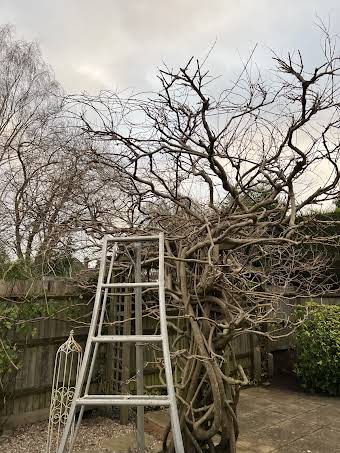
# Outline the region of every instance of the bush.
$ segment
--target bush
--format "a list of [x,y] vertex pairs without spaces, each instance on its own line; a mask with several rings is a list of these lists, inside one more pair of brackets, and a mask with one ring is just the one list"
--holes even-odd
[[310,312],[306,322],[297,330],[297,362],[295,368],[296,373],[300,378],[303,386],[307,391],[316,392],[323,392],[332,395],[340,395],[340,306],[332,305],[319,305],[312,302],[308,304]]

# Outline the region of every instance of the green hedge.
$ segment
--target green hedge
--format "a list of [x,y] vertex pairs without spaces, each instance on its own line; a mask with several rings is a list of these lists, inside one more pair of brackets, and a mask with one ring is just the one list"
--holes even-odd
[[301,380],[303,386],[307,391],[327,393],[331,395],[340,395],[340,306],[334,305],[321,305],[311,302],[308,306],[310,313],[305,323],[298,329],[296,337],[297,353],[297,361],[295,369],[296,373]]

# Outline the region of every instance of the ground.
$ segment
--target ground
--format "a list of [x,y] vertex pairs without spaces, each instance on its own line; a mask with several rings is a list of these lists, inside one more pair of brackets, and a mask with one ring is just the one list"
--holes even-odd
[[[323,396],[305,394],[298,390],[269,386],[248,388],[241,392],[239,407],[240,436],[238,442],[238,453],[340,453],[340,399]],[[82,426],[74,452],[105,453],[127,452],[129,447],[131,452],[135,451],[134,446],[135,433],[132,424],[124,427],[107,418],[93,417],[85,420]],[[45,451],[46,441],[46,421],[18,428],[0,446],[1,453],[41,453]],[[157,438],[167,420],[166,414],[162,412],[158,413],[153,412],[148,414],[146,427],[149,434],[147,436],[148,452],[156,452],[160,450],[160,443]]]
[[[323,396],[312,395],[304,393],[300,390],[275,385],[266,387],[254,387],[246,389],[241,392],[238,410],[239,414],[240,434],[237,445],[237,453],[340,453],[340,399]],[[155,412],[147,415],[148,420],[160,429],[166,424],[166,414]]]
[[[93,416],[85,418],[82,423],[73,452],[76,453],[132,453],[136,452],[135,429],[132,424],[123,426],[106,417]],[[47,421],[21,426],[11,433],[8,433],[7,439],[0,443],[0,453],[46,453],[47,429]],[[160,450],[161,444],[159,440],[153,436],[146,434],[146,453],[154,453]],[[55,452],[53,448],[50,453]]]
[[240,435],[238,443],[238,453],[340,453],[340,399],[322,396],[310,395],[297,391],[278,388],[272,388],[254,387],[241,392],[239,411]]

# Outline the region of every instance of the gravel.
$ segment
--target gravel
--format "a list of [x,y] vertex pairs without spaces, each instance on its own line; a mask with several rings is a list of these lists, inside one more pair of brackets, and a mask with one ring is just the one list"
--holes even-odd
[[[137,451],[135,448],[124,450],[118,449],[117,451],[113,446],[113,439],[122,438],[126,437],[131,440],[135,437],[135,429],[134,425],[122,425],[109,418],[96,416],[84,419],[80,427],[73,453],[81,453],[85,452],[98,453],[110,453],[126,451],[133,453]],[[1,453],[46,453],[47,427],[47,421],[21,426],[15,429],[0,445],[0,449]],[[159,451],[159,441],[148,435],[148,448],[145,450],[151,452]],[[55,453],[55,449],[51,452]]]

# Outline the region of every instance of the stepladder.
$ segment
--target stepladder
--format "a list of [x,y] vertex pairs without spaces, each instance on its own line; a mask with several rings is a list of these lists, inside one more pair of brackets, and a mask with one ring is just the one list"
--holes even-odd
[[[136,425],[137,449],[138,453],[145,453],[144,424],[144,407],[168,407],[171,422],[172,440],[176,453],[184,453],[180,423],[177,408],[175,389],[173,378],[167,324],[165,289],[165,269],[164,234],[150,236],[124,236],[118,237],[104,236],[103,240],[98,279],[91,321],[81,367],[75,388],[74,395],[57,453],[72,453],[83,415],[86,407],[113,406],[118,406],[137,407]],[[136,384],[134,393],[116,394],[90,394],[92,378],[95,370],[100,345],[122,343],[135,345],[135,359],[136,367],[135,378]],[[134,298],[134,333],[127,335],[112,335],[107,333],[105,326],[109,324],[107,317],[107,307],[111,296],[120,291],[130,291]],[[162,360],[164,368],[166,394],[160,396],[145,394],[144,383],[144,348],[148,345],[154,345],[162,351]],[[152,310],[158,310],[159,328],[157,334],[143,334],[143,307],[144,293],[153,293],[154,306]],[[121,281],[114,281],[113,277],[122,249],[130,264],[124,266],[131,271],[126,274],[131,278]],[[153,251],[153,257],[151,261],[158,262],[157,272],[146,278],[143,269],[146,254],[142,251],[150,247]]]

